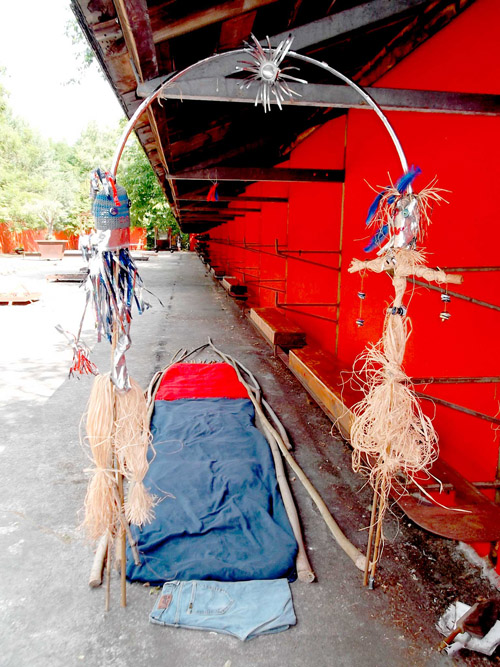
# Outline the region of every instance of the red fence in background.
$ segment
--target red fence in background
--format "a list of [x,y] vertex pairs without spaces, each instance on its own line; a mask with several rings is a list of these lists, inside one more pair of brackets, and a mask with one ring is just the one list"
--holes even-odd
[[[37,252],[38,248],[36,242],[45,238],[46,230],[33,230],[29,229],[18,232],[11,231],[7,223],[0,223],[0,254],[6,254],[13,253],[18,248],[23,248],[25,252]],[[133,249],[144,249],[146,246],[146,230],[142,228],[132,228],[130,231],[130,242]],[[78,250],[78,245],[79,237],[65,232],[56,232],[54,235],[57,240],[68,240],[67,250]]]

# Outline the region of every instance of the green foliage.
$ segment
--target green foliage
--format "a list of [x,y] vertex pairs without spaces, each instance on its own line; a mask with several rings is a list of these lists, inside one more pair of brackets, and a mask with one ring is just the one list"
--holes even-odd
[[131,225],[145,228],[149,247],[153,243],[155,227],[161,232],[171,228],[174,235],[180,233],[180,228],[172,212],[155,174],[140,145],[135,137],[130,140],[124,152],[118,174],[118,181],[125,187],[132,203],[131,210]]
[[[102,128],[94,122],[89,124],[74,145],[44,140],[23,121],[13,116],[8,103],[8,94],[1,82],[2,74],[0,69],[0,222],[6,222],[15,232],[27,228],[46,228],[48,237],[58,230],[80,235],[92,227],[89,177],[96,167],[109,168],[116,147],[125,122],[113,129]],[[145,228],[150,239],[154,237],[154,228],[165,230],[170,227],[175,235],[181,232],[157,179],[142,149],[133,136],[129,141],[121,160],[118,175],[118,182],[125,187],[132,202],[131,215],[131,225]]]
[[80,83],[82,78],[90,67],[97,66],[99,73],[104,76],[101,69],[97,64],[97,60],[94,53],[90,47],[75,17],[67,20],[65,27],[65,34],[70,40],[73,46],[74,50],[76,66],[76,76],[70,79],[65,83],[68,85]]

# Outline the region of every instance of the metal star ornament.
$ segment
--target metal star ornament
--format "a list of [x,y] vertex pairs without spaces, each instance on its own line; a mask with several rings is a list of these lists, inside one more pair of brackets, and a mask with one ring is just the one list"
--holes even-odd
[[260,82],[255,101],[255,107],[261,102],[265,112],[271,109],[271,93],[275,98],[277,104],[281,111],[285,97],[302,96],[288,86],[287,81],[293,81],[307,85],[307,81],[285,73],[286,70],[297,70],[297,67],[291,67],[279,68],[290,49],[293,39],[291,35],[280,43],[274,50],[271,46],[269,37],[267,37],[268,49],[264,48],[252,33],[253,45],[246,43],[245,52],[251,57],[252,61],[240,61],[241,67],[236,67],[237,71],[249,72],[250,76],[246,77],[240,87],[248,89],[254,82]]

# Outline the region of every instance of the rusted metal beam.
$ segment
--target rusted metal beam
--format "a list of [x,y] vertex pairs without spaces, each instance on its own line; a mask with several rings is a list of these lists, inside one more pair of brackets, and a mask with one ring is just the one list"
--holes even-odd
[[261,208],[222,208],[206,207],[186,206],[179,209],[181,213],[186,213],[190,212],[194,213],[205,212],[215,213],[216,215],[220,215],[224,214],[230,215],[236,213],[244,213],[242,214],[257,212],[261,212]]
[[[240,195],[229,196],[219,195],[218,202],[212,202],[214,205],[225,202],[239,201],[244,202],[253,202],[276,203],[288,203],[288,198],[284,197],[254,196],[238,196]],[[184,195],[177,198],[178,201],[190,201],[197,202],[195,201],[206,202],[206,195]]]
[[407,281],[419,286],[425,287],[431,290],[436,291],[443,293],[445,292],[449,295],[459,299],[464,300],[471,303],[494,310],[500,311],[500,306],[471,297],[452,291],[447,290],[444,288],[439,287],[423,281],[420,281],[408,276]]
[[496,424],[500,424],[500,419],[459,405],[421,392],[415,392],[415,395],[422,399],[430,401],[436,404],[444,406],[454,410],[459,411],[474,417]]
[[439,267],[442,271],[453,273],[458,272],[456,273],[471,272],[496,272],[500,271],[500,266],[470,266],[466,267]]
[[[365,88],[367,92],[383,110],[394,111],[406,111],[459,114],[464,115],[500,115],[500,95],[421,90],[373,88]],[[255,103],[255,87],[241,87],[241,81],[218,75],[196,78],[196,70],[192,75],[178,81],[174,86],[165,88],[161,96],[166,99],[224,102]],[[300,107],[316,107],[371,110],[371,108],[358,93],[349,86],[320,84],[296,84],[292,87],[301,97],[286,97],[281,105]],[[138,97],[146,97],[157,88],[161,81],[162,77],[139,85],[136,92]],[[225,75],[230,74],[232,70],[228,70]],[[273,98],[272,103],[277,104]],[[207,138],[203,136],[205,143]]]
[[244,217],[243,214],[224,215],[203,213],[197,214],[191,212],[181,215],[182,220],[188,221],[191,220],[211,219],[219,221],[229,221],[237,217]]
[[271,43],[274,47],[291,33],[294,38],[292,48],[296,51],[300,51],[323,42],[334,39],[354,31],[366,28],[375,24],[426,4],[429,4],[429,0],[372,0],[356,7],[339,12],[289,31],[277,34],[271,38]]
[[168,177],[174,180],[199,180],[224,181],[263,182],[269,181],[276,182],[330,182],[340,183],[345,181],[345,171],[341,169],[316,169],[282,168],[236,167],[222,167],[218,167],[170,173]]
[[433,384],[466,384],[489,383],[500,383],[500,376],[483,376],[479,377],[423,377],[411,378],[411,383],[416,385]]

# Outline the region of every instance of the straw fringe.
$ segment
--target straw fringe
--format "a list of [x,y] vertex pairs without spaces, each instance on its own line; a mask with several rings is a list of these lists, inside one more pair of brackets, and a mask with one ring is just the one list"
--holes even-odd
[[[438,456],[438,437],[430,418],[423,413],[410,380],[402,366],[407,341],[411,332],[411,320],[404,315],[393,314],[389,308],[385,318],[382,337],[378,343],[367,348],[356,360],[354,366],[355,379],[363,389],[365,397],[351,409],[355,416],[351,430],[351,441],[353,449],[352,463],[354,471],[366,474],[379,502],[378,521],[382,521],[388,505],[388,498],[394,477],[402,473],[409,484],[415,482],[421,473],[429,469]],[[397,269],[393,278],[395,293],[394,306],[401,306],[406,284],[406,276],[421,270],[426,255],[414,250],[399,250],[385,258],[377,261],[381,264],[394,258]]]
[[[108,530],[113,537],[117,534],[120,521],[120,515],[124,514],[129,522],[139,526],[152,520],[155,500],[144,487],[143,481],[148,469],[147,455],[151,440],[146,401],[139,385],[131,378],[131,389],[124,393],[115,389],[108,374],[96,376],[88,403],[86,421],[86,441],[90,448],[95,467],[89,483],[85,500],[85,518],[83,524],[89,537],[96,540]],[[121,473],[129,483],[128,495],[122,508],[117,491],[117,473]]]

